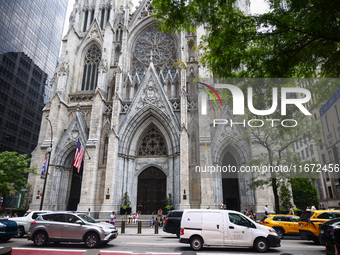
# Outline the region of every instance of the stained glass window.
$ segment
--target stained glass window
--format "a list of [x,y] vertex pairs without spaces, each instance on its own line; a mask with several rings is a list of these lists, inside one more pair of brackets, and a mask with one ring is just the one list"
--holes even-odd
[[138,155],[141,156],[163,156],[167,155],[167,151],[166,144],[163,137],[159,131],[154,127],[152,127],[146,134],[143,139],[141,143],[138,151]]
[[95,89],[97,85],[98,71],[98,66],[101,59],[101,51],[97,45],[92,45],[85,55],[84,62],[84,67],[82,83],[82,90],[93,90]]
[[176,49],[173,36],[169,34],[161,32],[156,26],[152,26],[141,33],[141,34],[137,40],[134,49],[132,63],[132,72],[133,78],[138,74],[140,79],[142,78],[151,61],[152,61],[158,73],[162,72],[165,77],[169,70],[173,73],[176,71],[173,65],[176,60]]

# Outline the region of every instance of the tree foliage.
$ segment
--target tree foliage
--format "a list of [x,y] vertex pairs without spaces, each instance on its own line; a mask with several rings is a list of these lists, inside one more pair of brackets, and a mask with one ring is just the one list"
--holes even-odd
[[154,16],[161,20],[161,29],[168,31],[182,30],[193,31],[199,26],[204,26],[208,33],[202,37],[200,48],[203,53],[201,63],[208,67],[216,77],[340,77],[340,71],[340,6],[337,1],[317,0],[268,0],[270,12],[259,15],[248,15],[235,8],[235,0],[153,0]]
[[286,185],[282,185],[280,191],[280,202],[281,208],[285,210],[289,210],[289,209],[291,205],[291,198],[292,198],[290,190],[288,189]]
[[317,191],[315,187],[309,179],[305,178],[295,178],[291,180],[291,183],[294,202],[296,206],[302,210],[305,210],[308,205],[309,207],[313,205],[317,206],[319,203],[317,193]]
[[27,154],[19,154],[16,152],[10,152],[7,151],[0,153],[0,195],[5,197],[11,194],[14,194],[27,187],[27,173],[33,173],[35,169],[27,167],[29,166],[30,159],[27,159]]

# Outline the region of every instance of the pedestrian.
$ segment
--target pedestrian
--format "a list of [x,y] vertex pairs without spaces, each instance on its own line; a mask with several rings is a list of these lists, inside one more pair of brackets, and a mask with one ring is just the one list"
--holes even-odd
[[127,224],[132,224],[133,217],[131,212],[129,215]]
[[164,224],[163,219],[163,217],[161,217],[159,222],[159,226],[162,227],[163,227],[163,222]]
[[308,206],[307,205],[306,211],[310,211],[310,207]]
[[115,225],[116,217],[115,213],[113,210],[110,216],[110,222],[109,223],[113,225]]
[[138,215],[136,212],[134,215],[133,213],[133,224],[136,224],[137,223]]
[[244,215],[249,216],[249,213],[247,207],[244,212]]
[[5,214],[3,218],[4,220],[8,220],[9,218],[8,214]]
[[162,214],[163,212],[161,208],[158,210],[157,217],[158,218],[162,218]]
[[254,210],[253,213],[253,220],[256,221],[256,214]]
[[270,214],[268,212],[268,205],[265,205],[264,210],[265,215],[266,215]]
[[316,207],[313,205],[312,204],[311,210],[316,210]]
[[290,206],[289,213],[290,215],[294,215],[294,211],[292,207],[293,206]]
[[152,217],[151,221],[150,224],[151,222],[151,226],[152,228],[155,224],[155,219],[156,218]]
[[137,213],[140,215],[142,211],[142,207],[143,207],[141,203],[139,203],[137,207]]
[[91,216],[91,212],[89,207],[88,209],[87,214],[87,216]]

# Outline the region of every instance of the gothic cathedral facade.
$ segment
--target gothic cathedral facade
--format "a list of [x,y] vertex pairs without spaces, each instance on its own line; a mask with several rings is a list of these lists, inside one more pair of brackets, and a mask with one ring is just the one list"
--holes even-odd
[[[204,30],[199,28],[195,34],[183,32],[174,34],[163,33],[157,26],[157,21],[151,17],[151,0],[142,0],[134,11],[129,0],[76,0],[70,18],[69,30],[63,41],[60,61],[52,81],[52,91],[44,110],[38,145],[33,154],[31,166],[40,170],[46,154],[52,144],[49,170],[44,197],[43,210],[70,210],[87,211],[89,207],[94,216],[104,219],[113,210],[119,211],[125,192],[130,198],[133,213],[137,208],[137,204],[142,203],[144,213],[152,213],[165,206],[165,197],[171,194],[175,209],[217,207],[224,202],[229,209],[241,210],[252,208],[259,212],[272,198],[266,190],[252,191],[247,188],[251,178],[235,174],[227,176],[223,173],[212,175],[196,172],[194,167],[202,165],[232,165],[238,167],[248,161],[252,154],[252,146],[244,142],[234,141],[232,134],[242,132],[241,128],[211,128],[213,115],[201,116],[199,106],[203,96],[194,80],[199,76],[204,76],[205,72],[196,61],[198,52],[193,50]],[[32,201],[30,209],[39,209],[44,181],[39,175],[29,175],[29,182],[32,186]],[[83,161],[79,173],[73,164],[78,138],[85,149]],[[238,4],[243,8],[248,8],[248,1],[240,0]],[[221,114],[223,109],[211,106],[216,115]],[[224,118],[232,118],[229,111],[225,111]]]

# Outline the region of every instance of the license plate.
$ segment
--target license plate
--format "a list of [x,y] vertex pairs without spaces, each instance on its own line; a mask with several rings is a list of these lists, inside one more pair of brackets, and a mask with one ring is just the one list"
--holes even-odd
[[323,234],[324,232],[324,230],[321,230],[320,233]]
[[303,227],[303,223],[302,224],[301,222],[300,227]]

